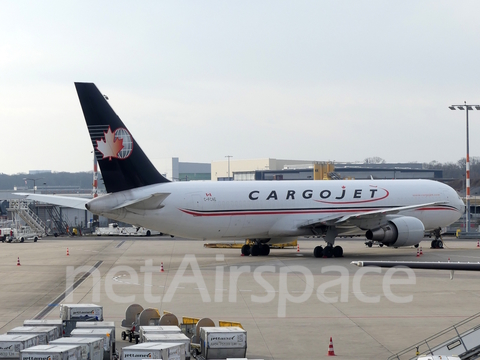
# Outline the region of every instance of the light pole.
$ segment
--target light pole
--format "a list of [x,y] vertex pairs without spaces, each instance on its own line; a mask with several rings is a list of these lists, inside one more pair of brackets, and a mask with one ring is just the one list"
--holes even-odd
[[228,155],[224,157],[228,158],[228,179],[230,182],[230,158],[234,156]]
[[476,105],[466,104],[465,100],[463,105],[453,105],[449,106],[449,109],[454,110],[458,109],[461,110],[466,110],[466,179],[465,183],[466,187],[466,220],[465,225],[466,229],[466,233],[468,233],[470,229],[470,175],[469,152],[469,123],[468,112],[474,108],[477,110],[480,110],[480,105]]
[[36,190],[36,186],[35,184],[36,180],[44,179],[42,178],[22,178],[26,181],[29,180],[33,181],[34,187],[33,186],[34,194]]
[[[36,190],[36,186],[35,184],[36,180],[44,179],[42,178],[24,178],[25,182],[28,180],[29,180],[33,181],[34,187],[33,186],[34,193],[35,195]],[[35,212],[38,216],[38,208],[37,210],[35,199],[34,202],[34,206]]]

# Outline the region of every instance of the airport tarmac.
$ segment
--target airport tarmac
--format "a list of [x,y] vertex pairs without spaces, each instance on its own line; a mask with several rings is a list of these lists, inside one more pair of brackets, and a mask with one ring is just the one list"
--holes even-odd
[[[342,359],[383,359],[478,312],[480,292],[479,274],[472,272],[457,272],[451,281],[449,271],[415,270],[415,277],[410,279],[404,271],[392,277],[397,284],[388,281],[386,268],[377,273],[361,273],[362,269],[349,263],[358,260],[447,261],[480,261],[480,249],[475,241],[460,241],[454,238],[444,239],[446,249],[429,249],[431,240],[422,241],[423,255],[417,259],[415,248],[366,247],[363,240],[340,239],[336,242],[344,248],[344,258],[320,259],[312,257],[313,248],[322,243],[316,239],[299,239],[300,249],[272,249],[269,257],[241,257],[239,249],[205,248],[203,241],[157,237],[143,238],[121,237],[44,238],[37,243],[0,243],[0,334],[40,314],[46,319],[59,319],[59,303],[93,303],[103,306],[105,321],[116,321],[117,348],[130,344],[120,339],[122,321],[127,306],[132,303],[174,313],[179,319],[183,316],[240,322],[248,333],[247,357],[253,359],[327,359],[329,339],[333,338],[335,355]],[[71,297],[64,300],[60,297],[71,282],[73,270],[92,270],[92,275],[76,287]],[[16,266],[18,257],[22,266]],[[159,271],[163,261],[164,272]]]

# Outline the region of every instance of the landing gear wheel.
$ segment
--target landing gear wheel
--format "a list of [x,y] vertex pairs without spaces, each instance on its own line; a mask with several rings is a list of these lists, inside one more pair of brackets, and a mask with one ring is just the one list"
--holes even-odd
[[38,241],[38,237],[36,235],[34,238],[34,242],[37,242]]
[[125,331],[122,331],[121,336],[122,340],[125,340],[126,339],[126,335]]
[[319,258],[323,257],[323,247],[321,246],[316,246],[314,249],[314,253],[313,251],[314,257]]
[[431,243],[431,248],[438,249],[443,249],[443,241],[441,240],[433,240]]
[[20,242],[23,243],[25,239],[23,238],[25,237],[21,237]]
[[253,245],[250,250],[251,254],[251,256],[259,256],[260,254],[260,246],[258,245]]
[[382,243],[380,243],[379,246],[382,247],[385,245]]
[[263,256],[268,256],[270,252],[270,248],[267,244],[264,244],[260,245],[260,255]]
[[343,257],[343,248],[340,246],[336,246],[334,247],[333,248],[333,256],[336,258]]
[[418,248],[419,246],[419,244],[414,245],[415,248]]
[[326,246],[323,250],[323,257],[330,258],[333,256],[333,250],[332,246]]
[[370,249],[373,245],[373,242],[371,241],[370,240],[367,244],[367,245]]
[[243,245],[241,249],[241,251],[242,255],[247,256],[251,255],[250,254],[250,246],[248,245]]

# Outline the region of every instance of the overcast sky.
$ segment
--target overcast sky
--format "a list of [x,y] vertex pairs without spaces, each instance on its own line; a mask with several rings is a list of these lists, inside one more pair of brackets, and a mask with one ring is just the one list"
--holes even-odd
[[[178,157],[185,162],[207,162],[225,160],[225,154],[237,159],[271,158],[328,161],[362,161],[368,157],[378,156],[389,162],[455,162],[465,156],[465,112],[448,110],[449,105],[464,102],[480,104],[480,1],[358,1],[87,1],[14,1],[0,2],[0,95],[1,143],[0,172],[11,174],[37,169],[74,172],[92,170],[92,148],[74,86],[75,81],[94,82],[110,103],[150,159]],[[480,156],[480,110],[470,113],[470,156]]]

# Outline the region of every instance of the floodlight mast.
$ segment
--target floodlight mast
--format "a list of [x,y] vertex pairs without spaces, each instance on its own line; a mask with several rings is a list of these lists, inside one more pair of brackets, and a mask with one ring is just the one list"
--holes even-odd
[[470,173],[469,150],[469,123],[468,112],[474,108],[477,110],[480,110],[480,105],[466,104],[465,100],[463,105],[453,105],[449,106],[449,109],[454,110],[458,109],[461,110],[466,110],[466,215],[465,228],[465,232],[468,233],[470,229]]

